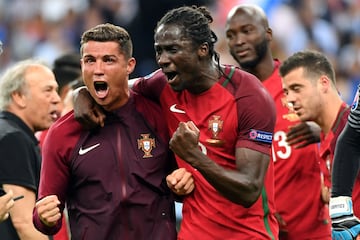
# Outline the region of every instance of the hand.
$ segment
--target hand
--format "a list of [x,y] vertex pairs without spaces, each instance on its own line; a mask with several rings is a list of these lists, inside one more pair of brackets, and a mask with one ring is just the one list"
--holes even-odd
[[73,91],[74,111],[74,117],[83,127],[87,129],[91,129],[96,127],[100,125],[102,128],[104,125],[105,115],[101,107],[96,103],[87,90],[86,87],[81,87]]
[[4,221],[5,220],[9,217],[9,213],[10,209],[14,206],[13,194],[12,190],[9,190],[9,191],[0,197],[0,222]]
[[321,129],[316,123],[312,122],[303,122],[296,124],[297,125],[290,126],[289,132],[287,133],[287,137],[286,141],[290,146],[294,146],[296,148],[302,148],[310,144],[319,142],[320,140],[320,135]]
[[198,146],[200,132],[199,130],[192,121],[188,121],[190,122],[180,122],[178,127],[177,129],[170,140],[170,149],[181,158],[186,161],[186,157],[191,150],[195,149],[199,149]]
[[190,172],[189,172],[184,168],[181,168],[174,170],[171,174],[166,177],[167,186],[176,194],[179,195],[186,195],[191,193],[194,189],[194,181],[192,176]]
[[329,207],[330,211],[330,216],[332,220],[332,239],[337,240],[351,240],[359,238],[360,228],[360,220],[356,217],[353,214],[352,202],[351,197],[345,196],[341,196],[339,197],[331,198]]
[[60,208],[58,207],[60,203],[57,196],[55,195],[50,195],[45,197],[37,202],[36,201],[35,207],[38,215],[41,221],[46,225],[50,227],[56,225],[57,221],[62,218],[61,217]]

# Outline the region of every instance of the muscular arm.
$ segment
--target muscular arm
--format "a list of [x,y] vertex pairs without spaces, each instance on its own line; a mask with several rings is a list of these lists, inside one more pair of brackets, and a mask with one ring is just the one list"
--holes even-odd
[[226,198],[235,203],[243,205],[245,207],[250,207],[257,200],[260,195],[269,161],[269,156],[253,150],[244,148],[236,148],[236,170],[228,170],[223,168],[210,159],[199,151],[195,154],[191,164],[200,171],[207,181],[221,194]]
[[189,123],[180,123],[178,128],[170,141],[170,147],[178,156],[189,163],[200,172],[211,185],[221,194],[226,198],[235,203],[243,205],[245,207],[250,207],[258,198],[261,192],[265,176],[269,162],[269,156],[265,154],[246,148],[237,148],[235,153],[236,163],[236,169],[234,170],[225,169],[219,165],[202,153],[198,146],[198,140],[199,132],[193,124]]
[[356,177],[358,173],[360,162],[360,149],[359,145],[360,141],[360,132],[358,132],[347,124],[342,132],[339,136],[336,146],[333,165],[332,176],[332,197],[343,196],[352,196],[352,188],[354,184]]

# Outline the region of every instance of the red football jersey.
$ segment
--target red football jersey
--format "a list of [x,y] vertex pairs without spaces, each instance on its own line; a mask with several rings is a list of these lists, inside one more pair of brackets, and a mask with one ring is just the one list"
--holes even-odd
[[312,145],[299,149],[289,146],[286,142],[286,134],[291,126],[295,124],[299,121],[297,115],[288,108],[282,88],[282,82],[278,70],[280,62],[275,60],[275,68],[273,74],[266,80],[263,83],[272,96],[276,104],[277,118],[273,135],[272,154],[272,158],[274,162],[275,180],[275,200],[277,212],[280,214],[287,224],[286,228],[288,232],[286,239],[331,239],[330,224],[330,220],[327,207],[321,199],[320,194],[321,188],[319,158],[316,147]]
[[[320,151],[320,155],[322,159],[322,169],[327,170],[325,176],[325,184],[329,187],[331,187],[331,168],[333,163],[334,155],[336,144],[338,137],[345,126],[350,112],[350,109],[344,102],[338,113],[336,120],[334,121],[334,125],[329,133],[325,137],[322,133],[321,138]],[[358,175],[354,184],[352,197],[354,214],[357,216],[360,216],[360,175]]]
[[[272,99],[258,79],[246,72],[236,69],[230,81],[223,77],[208,90],[200,94],[195,95],[185,90],[180,92],[173,91],[167,83],[166,79],[161,71],[157,71],[134,85],[133,89],[147,96],[155,96],[161,104],[164,115],[169,125],[170,135],[176,130],[180,122],[193,121],[200,131],[200,137],[199,144],[204,154],[221,166],[228,169],[235,169],[235,149],[240,146],[270,154],[271,141],[266,143],[267,133],[273,131],[275,120],[275,107]],[[270,162],[262,195],[250,208],[235,204],[221,196],[205,179],[196,169],[179,158],[177,160],[179,167],[184,167],[191,172],[194,178],[196,187],[193,193],[185,197],[183,203],[183,218],[178,239],[277,239],[278,228],[274,213],[273,174],[273,164]],[[221,147],[210,144],[214,136],[224,142]],[[230,70],[228,66],[225,73],[229,74]],[[255,133],[265,133],[259,136]]]

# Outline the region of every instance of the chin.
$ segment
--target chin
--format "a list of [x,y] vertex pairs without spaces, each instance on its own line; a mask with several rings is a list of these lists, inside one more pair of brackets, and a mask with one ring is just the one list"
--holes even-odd
[[306,121],[313,121],[308,117],[307,117],[304,115],[298,115],[300,120],[305,122]]

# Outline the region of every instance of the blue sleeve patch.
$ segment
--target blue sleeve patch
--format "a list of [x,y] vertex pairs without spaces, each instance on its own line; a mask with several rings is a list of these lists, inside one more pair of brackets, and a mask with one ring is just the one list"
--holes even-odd
[[355,96],[352,104],[351,109],[352,112],[356,110],[358,106],[359,100],[359,95],[360,87],[359,85],[359,90],[357,92]]
[[268,143],[271,144],[272,142],[272,135],[274,135],[270,132],[261,131],[257,130],[251,129],[249,133],[249,139],[260,142]]

